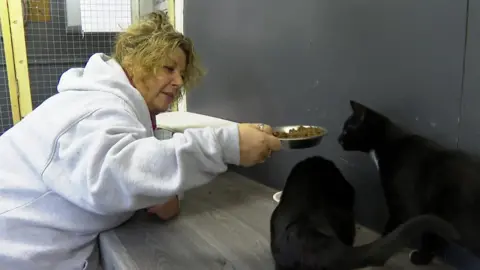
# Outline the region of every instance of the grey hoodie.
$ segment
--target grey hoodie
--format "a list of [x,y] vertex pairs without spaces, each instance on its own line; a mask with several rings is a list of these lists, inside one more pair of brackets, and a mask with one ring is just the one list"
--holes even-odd
[[45,270],[96,269],[97,263],[89,260],[95,247],[95,240],[100,232],[113,228],[126,221],[134,211],[163,202],[166,198],[211,181],[215,176],[227,170],[227,164],[239,164],[239,141],[238,128],[236,124],[220,128],[191,129],[168,140],[158,140],[153,135],[150,116],[145,103],[138,91],[132,87],[119,64],[100,52],[90,58],[85,68],[73,68],[62,74],[58,87],[59,93],[47,100],[0,137],[0,269],[27,270]]

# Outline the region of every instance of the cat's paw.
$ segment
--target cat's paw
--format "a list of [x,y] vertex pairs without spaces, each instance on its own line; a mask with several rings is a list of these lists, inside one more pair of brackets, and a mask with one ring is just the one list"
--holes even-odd
[[421,266],[422,265],[427,265],[431,263],[434,257],[434,255],[430,253],[423,253],[417,250],[412,250],[409,255],[410,261],[412,264]]

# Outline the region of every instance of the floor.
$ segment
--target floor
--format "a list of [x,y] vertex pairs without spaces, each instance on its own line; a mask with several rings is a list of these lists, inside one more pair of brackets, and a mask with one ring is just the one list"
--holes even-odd
[[[411,270],[454,270],[455,268],[444,264],[437,259],[435,261],[432,265],[426,266],[415,266],[410,263],[409,258],[410,250],[405,250],[390,259],[385,267],[372,267],[362,268],[365,270],[378,270],[382,269],[389,270],[402,270],[406,269]],[[359,226],[357,229],[357,234],[356,245],[359,245],[371,242],[378,238],[378,234],[368,229]]]

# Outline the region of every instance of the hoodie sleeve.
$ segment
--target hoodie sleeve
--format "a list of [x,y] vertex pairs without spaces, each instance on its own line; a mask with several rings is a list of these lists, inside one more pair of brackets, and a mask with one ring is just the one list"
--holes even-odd
[[88,115],[67,129],[58,139],[50,160],[42,174],[43,180],[49,188],[73,203],[87,210],[100,214],[111,214],[129,211],[133,211],[160,203],[160,199],[165,199],[186,190],[205,184],[228,169],[226,164],[239,164],[239,139],[238,128],[236,124],[219,128],[190,129],[167,140],[159,140],[152,136],[147,137],[147,129],[133,116],[125,111],[109,109],[100,109]]

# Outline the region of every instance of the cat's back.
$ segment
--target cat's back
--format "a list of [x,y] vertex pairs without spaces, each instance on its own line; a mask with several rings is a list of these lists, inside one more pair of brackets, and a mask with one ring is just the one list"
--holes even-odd
[[354,190],[344,177],[333,161],[317,156],[304,159],[297,163],[292,169],[287,179],[281,199],[271,217],[271,250],[276,263],[286,269],[324,269],[340,258],[345,245],[351,246],[354,240],[355,232],[355,224],[353,207],[354,201]]
[[423,171],[428,170],[430,165],[434,164],[436,160],[440,159],[444,160],[452,158],[452,154],[443,147],[435,142],[418,135],[408,135],[390,142],[381,150],[379,164],[380,173],[382,177],[391,178],[399,175],[403,175],[410,178],[415,178]]
[[272,255],[277,265],[283,267],[280,269],[330,269],[323,267],[327,267],[340,258],[345,246],[338,238],[335,231],[331,227],[328,222],[322,214],[318,215],[313,215],[312,213],[299,216],[282,231],[273,236],[271,240],[271,247]]
[[381,175],[387,178],[383,186],[393,194],[398,194],[417,198],[425,209],[442,209],[442,212],[449,212],[449,216],[458,211],[453,209],[475,208],[480,212],[480,161],[478,157],[457,149],[449,149],[418,135],[411,135],[400,140],[391,146],[388,156],[388,160],[381,169]]
[[313,206],[319,204],[337,204],[345,201],[349,203],[354,199],[355,194],[353,186],[347,181],[340,170],[333,161],[320,156],[311,156],[297,163],[292,169],[287,179],[282,196],[286,204],[301,207]]
[[459,150],[454,150],[444,149],[446,150],[436,152],[424,160],[422,170],[424,175],[436,184],[437,189],[443,188],[450,196],[455,195],[463,201],[467,201],[471,196],[470,201],[476,200],[480,200],[480,160],[477,156],[471,155]]
[[325,197],[329,199],[335,199],[336,196],[341,196],[346,200],[345,196],[350,197],[354,197],[354,189],[352,185],[348,182],[344,176],[341,171],[333,161],[319,156],[315,156],[306,159],[304,164],[309,164],[310,169],[309,174],[313,175],[317,178],[313,183],[317,189],[317,192],[321,193]]
[[479,157],[457,149],[449,149],[442,146],[433,141],[417,135],[412,135],[400,141],[394,146],[394,150],[390,151],[392,160],[396,160],[396,163],[405,170],[415,170],[419,172],[420,176],[425,177],[434,177],[437,181],[437,185],[444,181],[451,182],[452,185],[457,185],[461,182],[467,181],[471,184],[478,183],[480,188],[480,161]]
[[386,148],[385,155],[392,159],[397,159],[420,160],[433,154],[439,153],[445,149],[442,146],[433,141],[421,136],[417,135],[408,135],[391,142],[390,142]]

